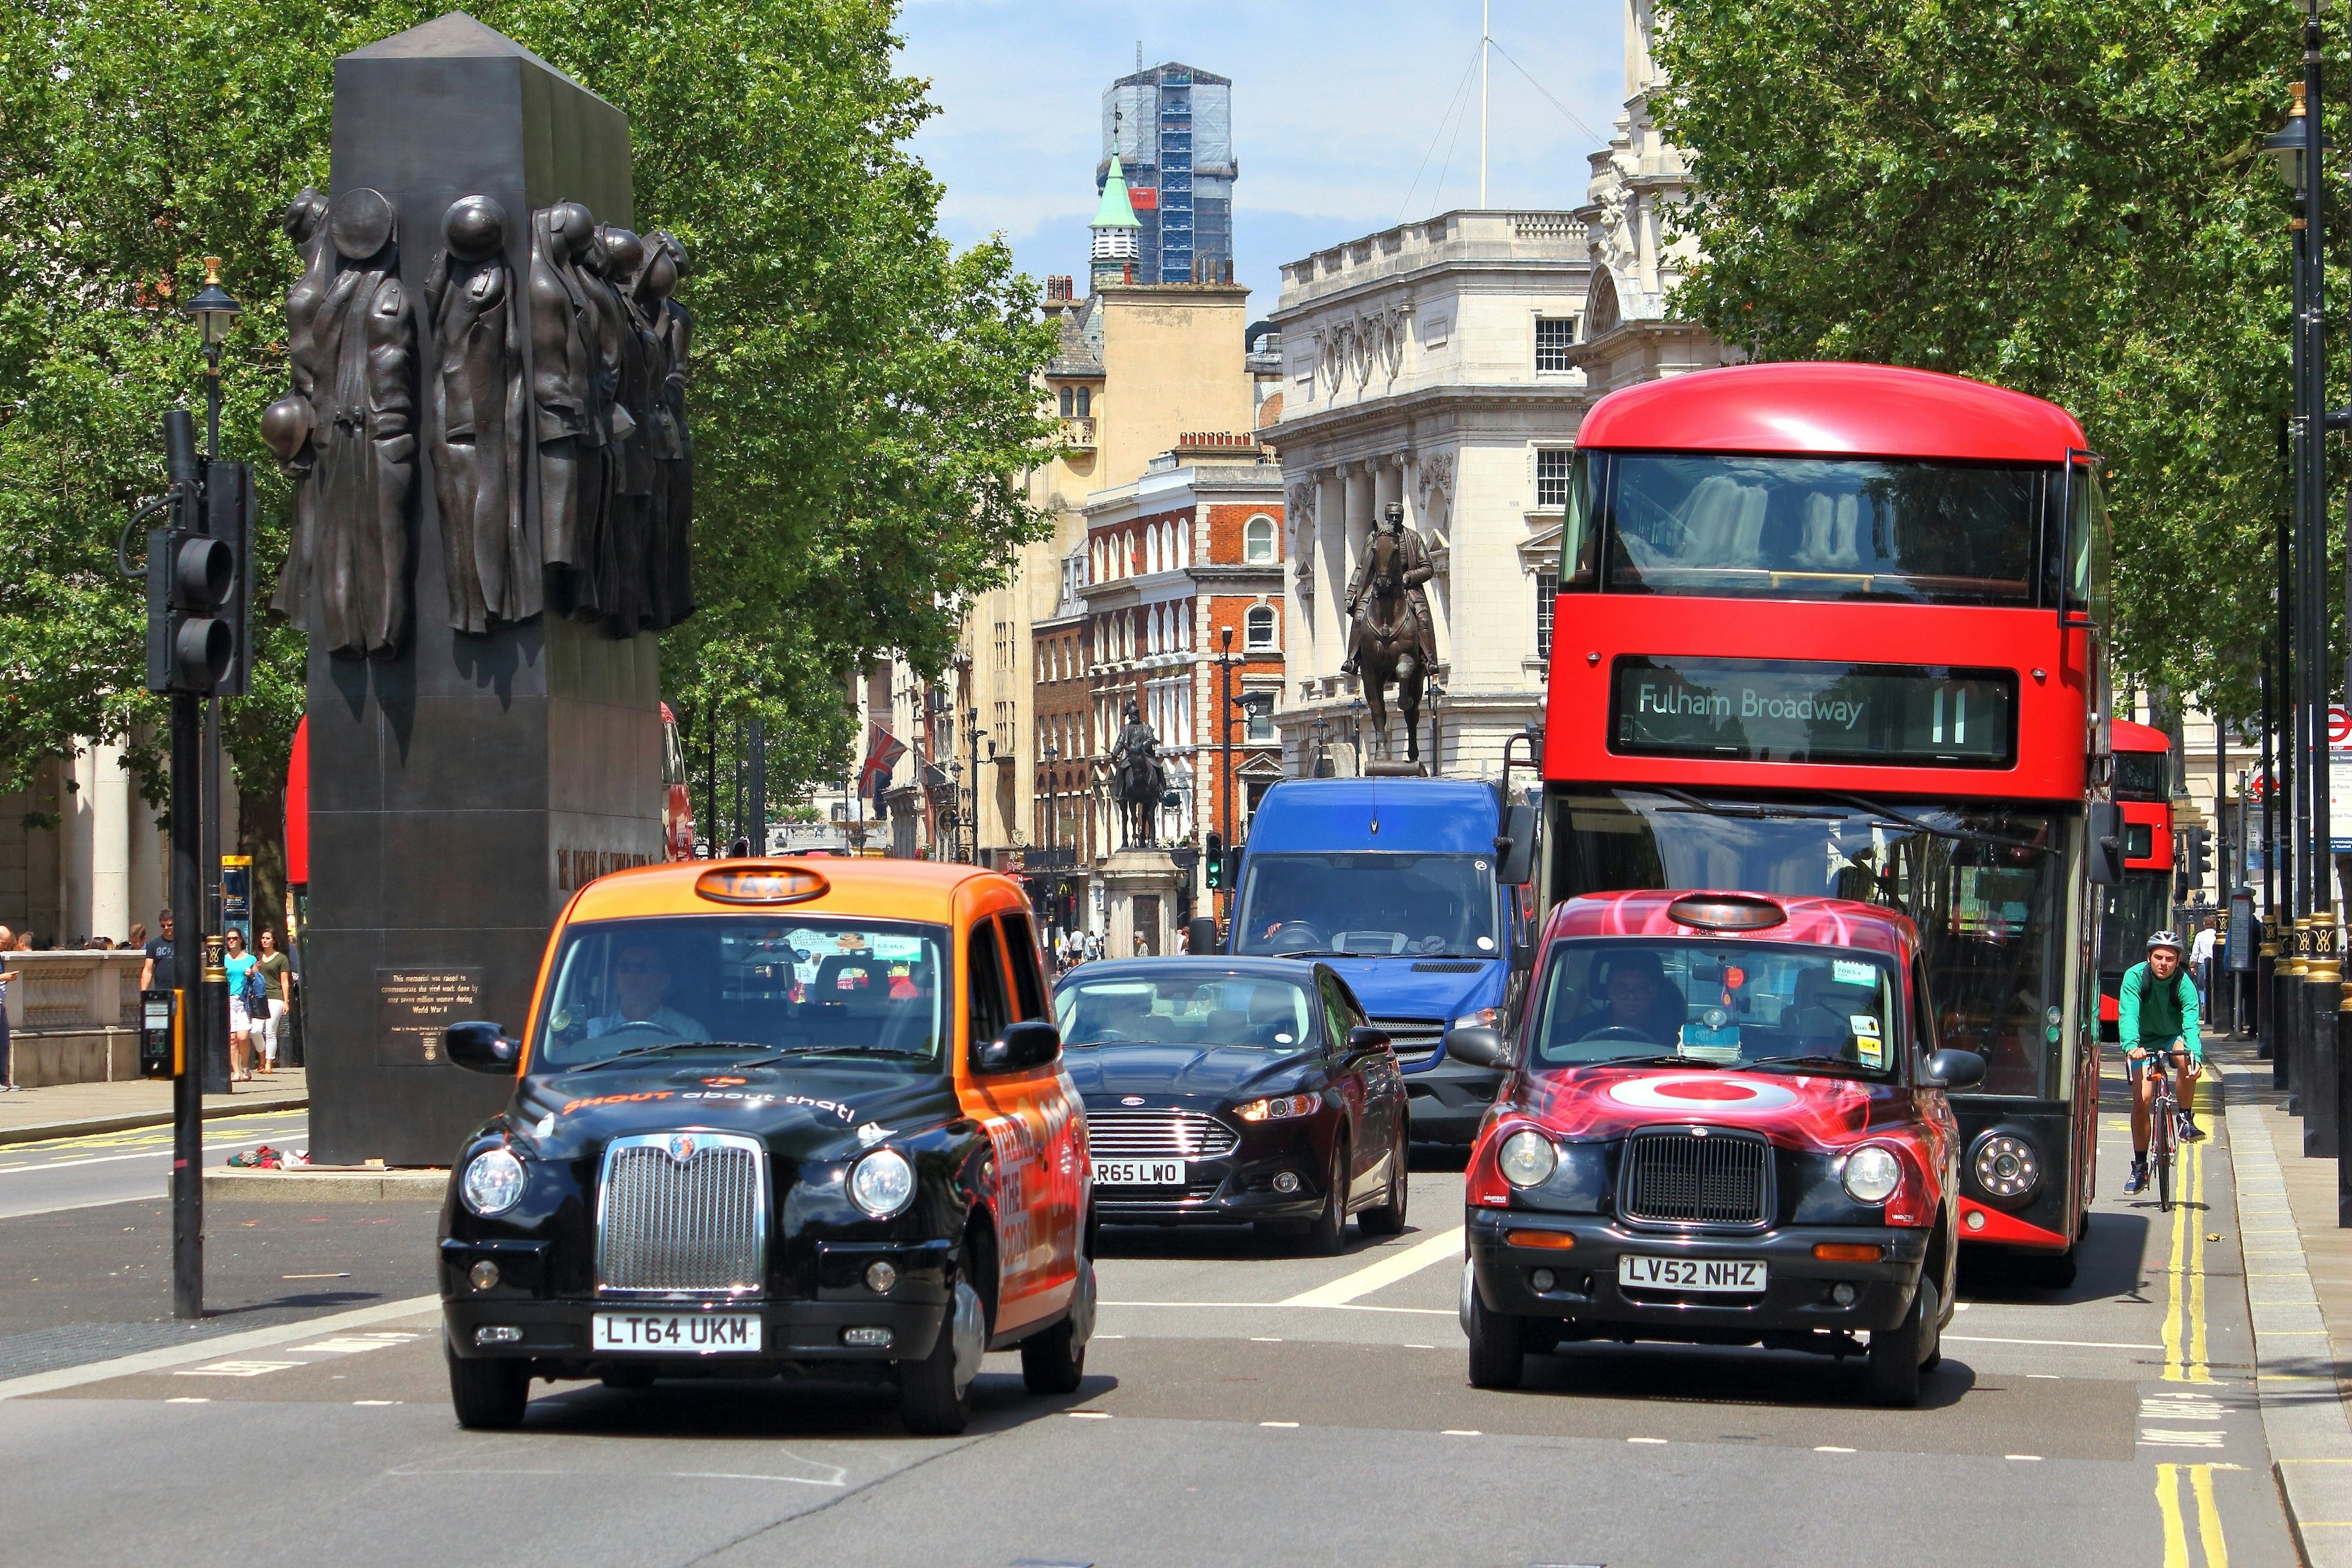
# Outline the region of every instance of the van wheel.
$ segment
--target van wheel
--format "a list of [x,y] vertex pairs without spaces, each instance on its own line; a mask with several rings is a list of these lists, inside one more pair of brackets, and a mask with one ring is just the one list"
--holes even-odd
[[1473,1387],[1498,1390],[1516,1389],[1522,1381],[1526,1351],[1524,1321],[1516,1316],[1496,1313],[1486,1309],[1477,1291],[1473,1266],[1465,1260],[1462,1286],[1462,1318],[1469,1342],[1468,1379]]
[[1901,1407],[1916,1406],[1919,1396],[1924,1353],[1923,1321],[1932,1322],[1938,1310],[1933,1282],[1923,1279],[1908,1312],[1898,1325],[1886,1331],[1873,1331],[1867,1351],[1868,1375],[1873,1400],[1884,1405]]
[[460,1426],[472,1430],[506,1430],[520,1426],[528,1404],[530,1363],[521,1360],[461,1358],[446,1349],[454,1412]]
[[1359,1229],[1367,1235],[1393,1236],[1402,1232],[1406,1222],[1409,1182],[1407,1135],[1400,1129],[1391,1156],[1391,1172],[1384,1203],[1358,1215]]
[[1327,1179],[1327,1198],[1322,1211],[1308,1226],[1304,1247],[1312,1256],[1331,1256],[1340,1251],[1344,1244],[1348,1217],[1347,1206],[1350,1150],[1345,1131],[1336,1138],[1331,1167]]

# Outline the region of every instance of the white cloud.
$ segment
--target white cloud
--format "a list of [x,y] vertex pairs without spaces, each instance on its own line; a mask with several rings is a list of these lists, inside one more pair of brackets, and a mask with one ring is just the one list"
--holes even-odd
[[[1359,3],[1202,0],[1179,7],[1122,0],[911,0],[902,15],[902,69],[930,79],[940,113],[916,138],[915,148],[946,186],[942,226],[960,244],[1002,230],[1013,242],[1021,266],[1034,273],[1083,274],[1103,89],[1134,67],[1138,39],[1148,65],[1177,59],[1234,79],[1237,278],[1254,288],[1253,310],[1273,309],[1280,263],[1401,221],[1477,201],[1477,0],[1362,0]],[[1596,141],[1541,94],[1512,59],[1590,129],[1606,133],[1622,106],[1622,0],[1495,0],[1491,61],[1489,205],[1566,208],[1581,203]]]

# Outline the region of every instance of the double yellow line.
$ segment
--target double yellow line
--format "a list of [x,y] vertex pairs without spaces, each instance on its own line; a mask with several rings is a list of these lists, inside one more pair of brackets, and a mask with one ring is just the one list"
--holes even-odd
[[2161,1517],[2164,1552],[2162,1568],[2191,1568],[2192,1560],[2189,1547],[2189,1522],[2181,1503],[2179,1484],[2182,1475],[2187,1475],[2192,1497],[2196,1528],[2204,1568],[2227,1568],[2228,1557],[2212,1484],[2213,1465],[2158,1464],[2155,1492]]
[[2205,1237],[2202,1219],[2204,1199],[2203,1143],[2178,1145],[2171,1244],[2167,1268],[2168,1300],[2163,1335],[2165,1363],[2162,1381],[2210,1384],[2206,1310]]

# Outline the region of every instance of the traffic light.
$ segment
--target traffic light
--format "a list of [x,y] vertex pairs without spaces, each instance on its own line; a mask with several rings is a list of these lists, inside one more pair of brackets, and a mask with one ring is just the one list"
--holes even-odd
[[1213,829],[1204,836],[1204,866],[1206,889],[1211,891],[1222,890],[1223,884],[1224,856],[1223,836]]
[[2201,826],[2193,826],[2187,828],[2188,845],[2188,873],[2191,888],[2202,888],[2208,876],[2210,868],[2210,829]]
[[147,557],[148,615],[147,689],[157,693],[242,696],[247,682],[246,621],[251,593],[247,538],[253,501],[249,472],[244,465],[215,462],[200,466],[195,456],[193,423],[187,412],[173,409],[164,416],[167,469],[172,486],[169,525],[149,532]]

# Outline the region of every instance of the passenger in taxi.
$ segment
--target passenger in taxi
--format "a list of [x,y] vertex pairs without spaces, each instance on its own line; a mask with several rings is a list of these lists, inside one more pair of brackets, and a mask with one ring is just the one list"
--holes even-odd
[[700,1022],[663,1004],[672,975],[667,959],[655,944],[641,942],[623,946],[614,961],[613,987],[616,1010],[589,1020],[587,1037],[593,1039],[626,1029],[650,1030],[677,1040],[708,1040],[710,1037]]

